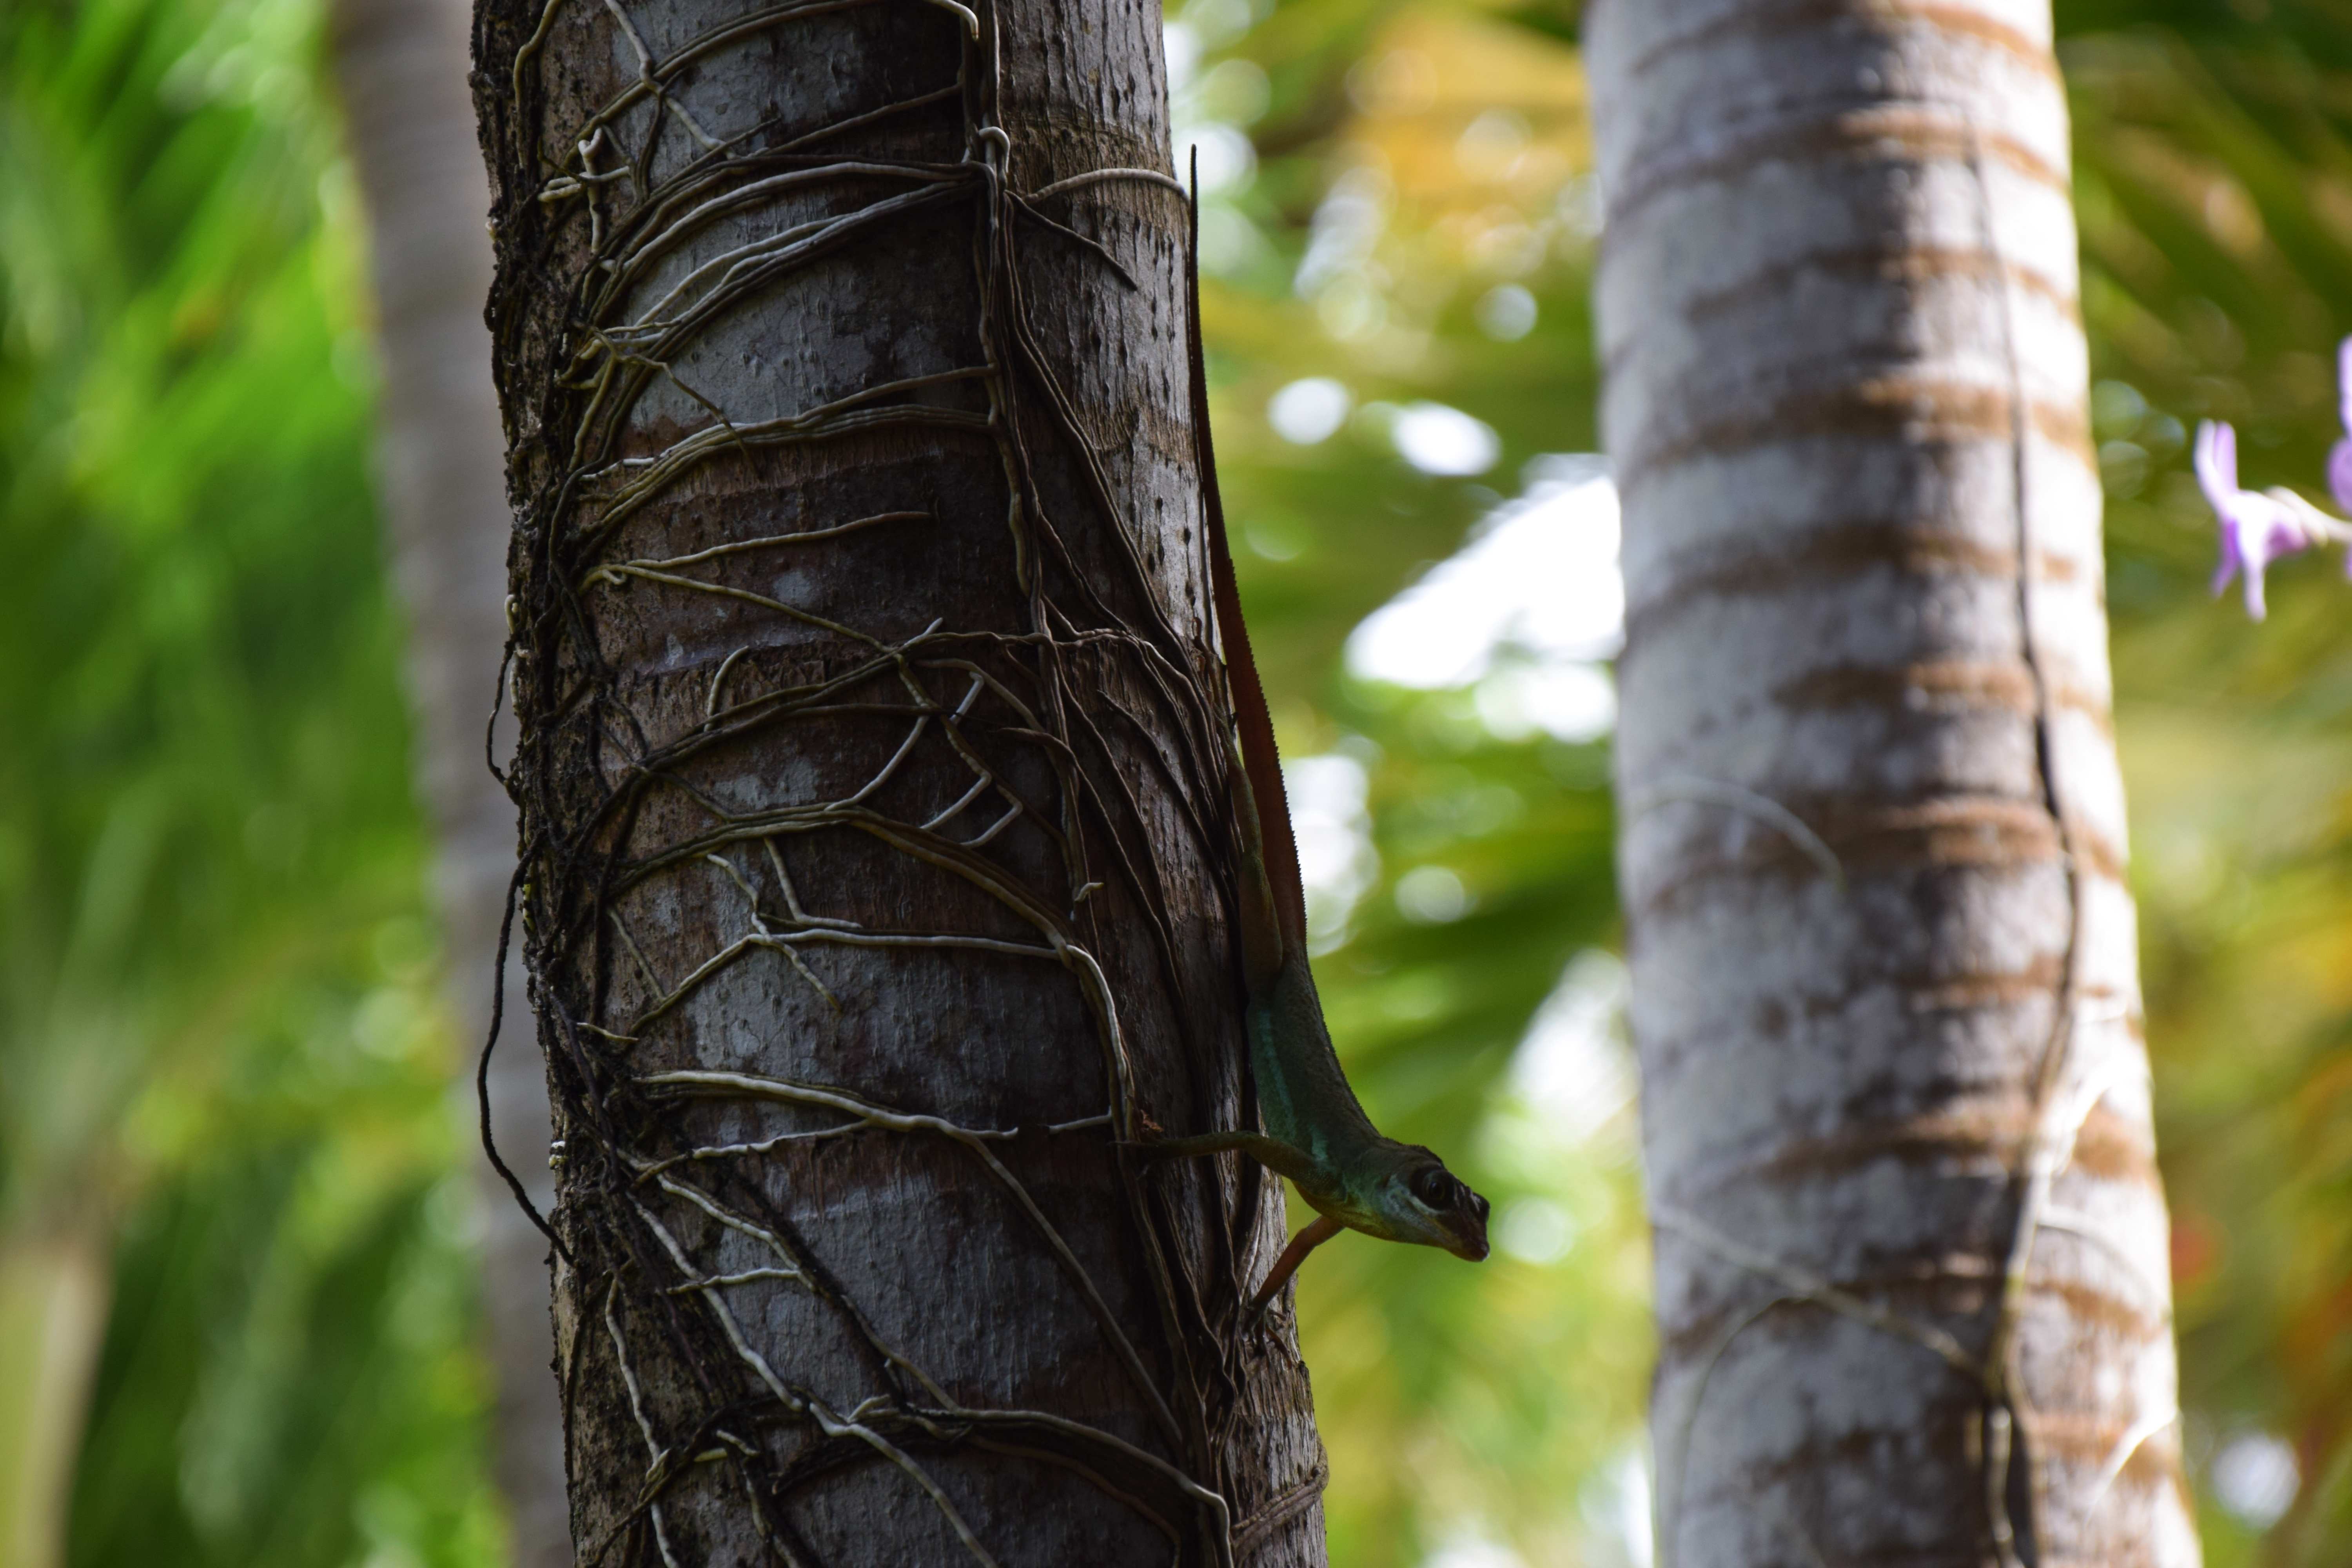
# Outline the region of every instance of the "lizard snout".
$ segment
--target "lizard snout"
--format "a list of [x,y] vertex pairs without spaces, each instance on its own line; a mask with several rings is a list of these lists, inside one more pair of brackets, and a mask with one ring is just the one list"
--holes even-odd
[[1483,1261],[1491,1251],[1487,1235],[1487,1221],[1491,1207],[1489,1200],[1465,1188],[1462,1209],[1466,1220],[1454,1248],[1455,1255],[1472,1262]]

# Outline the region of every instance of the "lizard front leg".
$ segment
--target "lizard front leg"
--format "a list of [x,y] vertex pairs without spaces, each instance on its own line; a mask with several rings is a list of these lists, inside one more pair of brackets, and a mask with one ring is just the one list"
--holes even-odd
[[1152,1162],[1212,1155],[1230,1152],[1243,1153],[1275,1173],[1296,1183],[1313,1180],[1316,1173],[1313,1163],[1295,1149],[1264,1134],[1237,1131],[1146,1140],[1128,1146],[1147,1161]]
[[1314,1248],[1339,1234],[1345,1227],[1339,1220],[1328,1215],[1320,1215],[1293,1237],[1255,1296],[1251,1304],[1251,1321],[1263,1314],[1267,1306]]
[[[1210,1155],[1230,1152],[1241,1152],[1297,1186],[1315,1182],[1318,1173],[1313,1162],[1287,1144],[1262,1134],[1233,1131],[1165,1139],[1132,1145],[1144,1158],[1154,1161]],[[1250,1303],[1247,1321],[1254,1323],[1312,1250],[1344,1229],[1342,1222],[1328,1215],[1320,1215],[1291,1238]]]

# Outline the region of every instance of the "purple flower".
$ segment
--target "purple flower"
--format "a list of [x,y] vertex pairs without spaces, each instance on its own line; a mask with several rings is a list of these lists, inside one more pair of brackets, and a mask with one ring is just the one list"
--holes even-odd
[[2263,493],[2238,488],[2235,432],[2228,423],[2205,421],[2198,428],[2193,462],[2201,489],[2217,514],[2221,529],[2221,556],[2211,588],[2218,596],[2242,567],[2247,612],[2256,621],[2266,615],[2263,577],[2269,563],[2330,540],[2345,538],[2352,529],[2319,511],[2292,491],[2275,487]]
[[2352,336],[2347,336],[2339,345],[2339,414],[2347,435],[2334,445],[2328,460],[2327,476],[2330,491],[2339,509],[2352,512]]

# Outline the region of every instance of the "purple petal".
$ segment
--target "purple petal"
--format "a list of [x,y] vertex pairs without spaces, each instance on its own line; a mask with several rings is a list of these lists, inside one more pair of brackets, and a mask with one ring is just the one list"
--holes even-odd
[[2352,436],[2335,443],[2328,460],[2327,477],[2330,491],[2339,509],[2352,512]]
[[2265,616],[2264,574],[2271,562],[2307,548],[2311,542],[2297,518],[2279,501],[2257,492],[2233,491],[2218,510],[2223,554],[2211,585],[2217,595],[2242,567],[2247,612],[2258,621]]
[[2260,522],[2260,565],[2263,566],[2310,547],[2312,540],[2300,522],[2283,508],[2277,508]]
[[2352,434],[2352,335],[2348,335],[2339,343],[2339,408],[2340,417],[2348,434]]
[[2218,598],[2237,574],[2242,563],[2236,529],[2226,511],[2220,519],[2221,556],[2210,586],[2210,594]]
[[2242,567],[2244,601],[2249,617],[2258,621],[2266,617],[2264,574],[2272,557],[2270,547],[2276,536],[2264,498],[2242,491],[2233,498],[2223,531],[2229,541],[2228,550]]
[[2314,542],[2298,517],[2287,507],[2266,494],[2241,491],[2233,500],[2231,514],[2235,547],[2244,564],[2246,605],[2250,617],[2260,621],[2265,615],[2264,576],[2268,564],[2310,547]]
[[2192,463],[2203,493],[2218,513],[2227,514],[2231,498],[2237,493],[2234,428],[2225,422],[2203,421],[2199,426]]

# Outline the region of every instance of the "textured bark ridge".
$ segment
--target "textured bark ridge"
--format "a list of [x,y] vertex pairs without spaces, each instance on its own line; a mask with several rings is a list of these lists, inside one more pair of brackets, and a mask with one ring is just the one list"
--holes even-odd
[[[457,1016],[465,1037],[478,1043],[488,1025],[495,981],[511,1009],[523,1002],[520,964],[491,973],[505,893],[514,868],[514,806],[483,764],[483,733],[507,634],[503,607],[509,521],[501,478],[502,448],[480,303],[490,283],[489,245],[481,226],[488,194],[468,119],[465,80],[470,0],[334,0],[330,41],[352,152],[369,208],[383,373],[380,458],[393,563],[407,615],[410,687],[416,722],[419,791],[435,821],[441,911]],[[549,1246],[484,1165],[483,1295],[495,1384],[495,1458],[517,1568],[563,1568],[572,1561],[549,1308]],[[499,1143],[534,1151],[550,1137],[544,1074],[526,1051],[509,1051],[495,1063],[488,1096]],[[551,1198],[550,1173],[533,1161],[522,1171],[536,1203]]]
[[519,515],[512,563],[525,950],[558,1124],[558,1330],[575,1536],[584,1563],[1320,1563],[1322,1458],[1288,1328],[1243,1329],[1241,1306],[1282,1243],[1280,1194],[1251,1166],[1142,1167],[1123,1143],[1246,1121],[1225,783],[1231,722],[1213,647],[1187,353],[1188,208],[1170,168],[1157,5],[1062,0],[483,0],[475,79],[495,189],[493,325]]
[[2095,466],[2088,444],[2064,109],[2045,1],[1608,0],[1586,24],[1609,223],[1598,300],[1608,375],[1605,432],[1625,504],[1629,637],[1620,671],[1621,889],[1629,915],[1662,1351],[1654,1396],[1662,1564],[2193,1564],[2199,1558],[2179,1468],[2165,1208],[2154,1163],[2121,792],[2110,724]]

